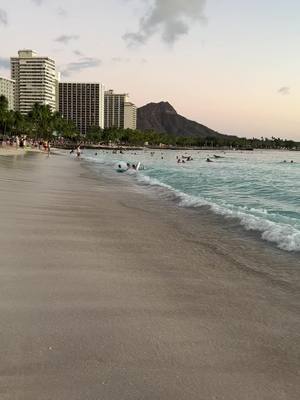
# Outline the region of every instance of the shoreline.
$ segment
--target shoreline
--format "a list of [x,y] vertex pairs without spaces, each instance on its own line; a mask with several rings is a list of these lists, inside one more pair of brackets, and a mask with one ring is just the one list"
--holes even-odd
[[[237,148],[225,146],[215,147],[208,146],[206,147],[200,146],[202,147],[193,146],[195,147],[186,146],[168,146],[164,147],[156,146],[135,146],[117,145],[113,146],[105,145],[81,144],[82,149],[91,150],[113,150],[121,151],[119,150],[132,151],[142,151],[146,149],[148,150],[167,151],[165,150],[176,151],[238,151],[243,151],[247,152],[256,151],[300,151],[300,148],[296,149],[264,148]],[[59,146],[57,143],[54,147],[60,150],[71,150],[76,148],[77,144],[70,144]]]
[[26,149],[22,149],[11,146],[12,147],[0,147],[0,156],[20,155],[25,154],[27,150]]
[[[189,230],[186,223],[187,232],[195,237],[196,242],[198,234],[203,239],[206,233],[198,229],[204,219],[206,226],[213,227],[215,236],[230,249],[230,241],[240,242],[247,247],[251,248],[251,253],[257,251],[268,254],[268,257],[286,259],[293,264],[298,265],[299,250],[286,250],[280,247],[276,241],[271,241],[262,238],[262,232],[257,229],[246,229],[237,216],[231,216],[214,211],[210,205],[192,206],[186,206],[181,203],[181,199],[176,190],[157,185],[152,186],[142,181],[135,181],[132,176],[120,176],[112,169],[106,165],[101,164],[101,170],[94,170],[94,163],[88,160],[81,160],[83,166],[89,173],[106,182],[112,181],[121,186],[130,195],[135,193],[142,196],[142,199],[153,201],[165,209],[167,213],[177,216],[178,213],[185,217],[189,218],[188,222],[192,232],[188,232]],[[300,274],[297,273],[297,278],[300,278]]]
[[[298,235],[297,231],[287,225],[281,224],[271,220],[265,220],[256,215],[248,214],[242,210],[234,211],[211,201],[207,201],[204,199],[198,198],[173,186],[172,183],[166,184],[162,181],[154,179],[148,176],[144,176],[122,174],[120,178],[120,182],[125,181],[142,190],[148,196],[152,194],[153,197],[157,197],[162,200],[167,200],[169,205],[177,207],[180,209],[189,209],[193,210],[200,215],[205,215],[208,211],[214,220],[218,219],[219,225],[226,225],[231,229],[238,230],[241,235],[251,238],[255,237],[260,242],[262,242],[273,249],[277,248],[281,250],[285,253],[290,253],[295,255],[299,255],[299,241],[293,236]],[[115,169],[109,164],[96,163],[92,160],[87,159],[83,159],[91,168],[91,170],[100,169],[112,179],[116,179]],[[289,236],[286,232],[285,227],[290,227]],[[285,234],[285,241],[282,239]]]
[[24,156],[0,159],[1,185],[0,208],[0,242],[2,257],[0,271],[3,288],[0,292],[1,344],[0,377],[5,399],[75,399],[139,400],[143,398],[167,400],[205,400],[213,398],[248,400],[297,400],[299,391],[299,347],[295,347],[299,330],[298,299],[299,283],[299,264],[296,257],[240,235],[203,212],[200,216],[193,210],[167,206],[167,201],[150,196],[126,183],[92,171],[80,161],[58,156],[28,153]]

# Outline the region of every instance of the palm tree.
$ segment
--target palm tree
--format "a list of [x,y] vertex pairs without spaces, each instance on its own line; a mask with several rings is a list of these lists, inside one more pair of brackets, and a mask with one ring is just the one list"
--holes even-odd
[[49,105],[44,105],[37,103],[35,103],[32,109],[28,115],[29,120],[33,123],[33,131],[35,138],[42,137],[49,139],[52,135],[52,113],[51,109]]
[[0,126],[1,130],[4,135],[6,134],[6,130],[8,113],[8,101],[4,95],[1,95],[0,98]]

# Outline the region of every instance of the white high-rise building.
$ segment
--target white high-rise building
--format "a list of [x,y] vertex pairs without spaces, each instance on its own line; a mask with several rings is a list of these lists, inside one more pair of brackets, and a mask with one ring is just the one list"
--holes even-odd
[[136,105],[130,102],[125,102],[124,107],[124,129],[129,129],[136,130],[137,126],[137,109]]
[[13,80],[3,77],[0,76],[0,96],[3,95],[5,96],[8,101],[8,106],[9,110],[14,110],[14,87],[15,83],[14,80]]
[[55,61],[47,57],[41,57],[31,50],[20,50],[18,53],[18,57],[11,57],[11,77],[15,82],[15,109],[24,114],[28,113],[32,108],[35,103],[49,105],[52,111],[57,110],[57,98],[56,94],[57,84],[57,77],[55,65]]

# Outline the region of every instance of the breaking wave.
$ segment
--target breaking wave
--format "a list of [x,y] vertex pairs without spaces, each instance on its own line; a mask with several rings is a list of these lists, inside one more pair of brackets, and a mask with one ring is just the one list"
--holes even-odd
[[245,207],[221,206],[215,203],[206,200],[200,197],[187,194],[176,189],[169,185],[162,182],[155,178],[144,175],[137,175],[137,181],[142,184],[149,186],[160,187],[172,192],[178,200],[181,207],[190,207],[194,208],[208,206],[213,212],[226,218],[237,219],[244,228],[249,231],[256,231],[261,233],[261,238],[275,244],[282,250],[295,252],[300,251],[300,231],[293,227],[287,224],[274,222],[262,217],[269,213],[265,210],[259,210],[253,209],[249,210],[259,215],[255,215],[245,212],[246,208]]

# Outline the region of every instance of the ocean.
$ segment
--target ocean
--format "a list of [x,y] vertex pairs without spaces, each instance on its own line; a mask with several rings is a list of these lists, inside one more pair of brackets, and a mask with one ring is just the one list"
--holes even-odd
[[[137,173],[131,170],[123,174],[124,179],[130,179],[137,184],[146,186],[159,188],[173,195],[180,206],[200,209],[205,207],[227,219],[236,219],[247,231],[257,231],[262,239],[272,243],[283,250],[291,252],[300,252],[300,152],[278,151],[203,151],[184,151],[156,150],[151,154],[152,150],[141,151],[126,151],[122,154],[114,154],[110,151],[99,150],[95,151],[87,150],[83,152],[83,158],[89,161],[93,168],[103,168],[121,176],[116,170],[117,165],[120,161],[134,163],[140,162],[145,168]],[[176,159],[183,156],[192,156],[192,161],[178,164]],[[208,157],[214,162],[207,162]]]

